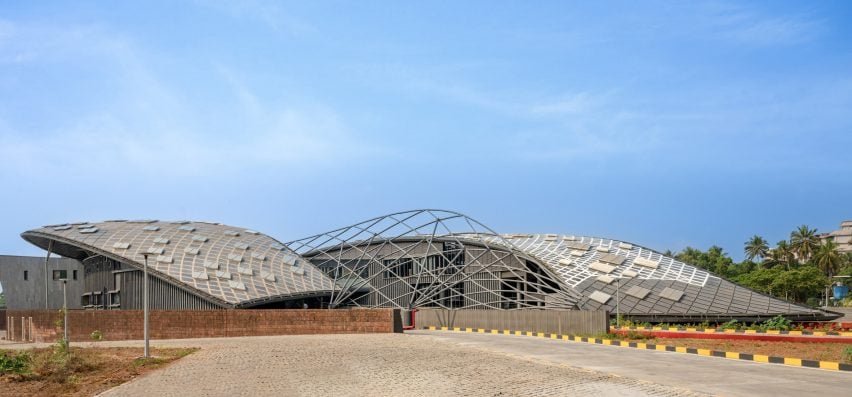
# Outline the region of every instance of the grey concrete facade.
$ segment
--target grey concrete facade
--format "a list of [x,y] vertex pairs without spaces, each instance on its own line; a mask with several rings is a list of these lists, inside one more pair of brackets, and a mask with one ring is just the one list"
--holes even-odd
[[[14,256],[0,255],[0,285],[2,285],[8,309],[13,310],[42,309],[61,309],[63,304],[63,289],[62,282],[53,279],[54,271],[65,271],[67,278],[67,285],[68,307],[72,309],[82,308],[80,298],[83,291],[84,272],[82,263],[73,259],[51,257],[47,265],[47,271],[45,275],[45,257]],[[47,305],[45,305],[45,283],[47,287]]]

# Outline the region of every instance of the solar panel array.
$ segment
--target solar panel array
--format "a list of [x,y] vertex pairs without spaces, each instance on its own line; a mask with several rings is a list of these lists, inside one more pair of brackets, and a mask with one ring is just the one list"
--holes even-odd
[[110,254],[127,264],[141,268],[147,252],[149,269],[152,273],[196,289],[231,306],[238,306],[253,302],[288,296],[331,292],[334,284],[328,277],[281,243],[270,237],[252,230],[205,222],[162,222],[151,220],[139,220],[55,225],[24,232],[74,244],[93,252]]
[[[567,286],[586,297],[579,303],[582,309],[615,311],[617,305],[622,313],[629,315],[735,315],[818,314],[818,310],[773,298],[734,284],[710,273],[638,245],[604,238],[549,234],[508,234],[501,239],[518,249],[543,261],[559,275]],[[498,245],[501,240],[488,236],[481,237]]]

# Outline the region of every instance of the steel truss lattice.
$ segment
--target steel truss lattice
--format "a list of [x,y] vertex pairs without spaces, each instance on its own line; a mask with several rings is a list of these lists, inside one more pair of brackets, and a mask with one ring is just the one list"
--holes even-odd
[[336,287],[330,298],[330,306],[396,307],[401,308],[434,307],[450,309],[504,309],[553,308],[576,309],[581,296],[566,288],[555,273],[536,259],[519,251],[488,227],[460,213],[441,210],[424,209],[396,213],[375,218],[349,226],[289,242],[288,247],[305,258],[332,278]]

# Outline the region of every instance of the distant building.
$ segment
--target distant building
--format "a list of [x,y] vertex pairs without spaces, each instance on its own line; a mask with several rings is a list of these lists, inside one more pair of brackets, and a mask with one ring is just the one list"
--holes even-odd
[[827,233],[821,234],[820,237],[824,240],[833,240],[837,245],[839,251],[845,253],[852,252],[852,220],[842,221],[840,229]]
[[70,309],[81,309],[80,297],[83,292],[83,284],[84,276],[82,263],[76,259],[51,257],[45,265],[45,257],[31,257],[0,255],[0,284],[3,288],[7,308],[11,310],[46,309],[61,309],[63,304],[63,291],[62,280],[66,279],[67,304]]

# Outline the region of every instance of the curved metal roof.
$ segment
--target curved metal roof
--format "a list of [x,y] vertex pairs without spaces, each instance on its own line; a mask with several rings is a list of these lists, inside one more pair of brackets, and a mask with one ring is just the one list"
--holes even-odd
[[[490,269],[505,259],[532,258],[542,267],[542,276],[559,284],[559,290],[540,300],[551,305],[615,311],[617,305],[622,313],[633,316],[686,317],[759,317],[779,314],[816,318],[837,317],[824,311],[776,299],[737,285],[708,272],[635,244],[604,238],[549,234],[516,234],[500,235],[478,221],[456,212],[426,209],[390,214],[283,244],[272,238],[252,230],[204,222],[114,221],[53,225],[24,232],[21,237],[34,244],[63,256],[82,259],[95,255],[102,255],[141,268],[144,253],[149,253],[149,270],[165,280],[206,297],[226,307],[244,307],[294,296],[329,294],[335,304],[343,303],[370,284],[370,280],[358,278],[333,279],[301,256],[352,268],[351,259],[343,256],[355,253],[359,263],[385,263],[380,259],[385,255],[406,256],[409,249],[397,242],[419,240],[430,244],[436,241],[453,241],[462,246],[477,247],[486,254],[480,258],[495,257],[485,266],[476,266],[478,272],[489,273],[491,278],[502,278]],[[432,302],[455,281],[442,280],[429,286],[426,295],[407,292],[416,303]],[[483,285],[480,292],[499,300],[500,290],[490,290]],[[522,270],[511,270],[516,278],[527,279]],[[415,289],[404,276],[398,276],[399,282]],[[381,302],[394,303],[397,296],[385,296]],[[381,247],[382,251],[365,251],[364,246]]]
[[148,266],[151,273],[177,286],[190,289],[194,292],[226,307],[242,307],[283,299],[287,297],[329,293],[335,288],[332,280],[283,244],[268,236],[249,229],[204,222],[137,220],[51,225],[21,233],[24,239],[40,247],[66,257],[81,259],[94,255],[102,255],[141,269],[144,261],[144,254],[148,254]]
[[566,285],[586,297],[580,303],[581,308],[591,310],[606,310],[615,311],[617,299],[620,312],[629,315],[672,316],[713,316],[762,317],[778,315],[821,316],[827,315],[823,311],[770,297],[728,281],[709,272],[681,262],[639,245],[605,238],[550,234],[505,234],[502,241],[509,241],[512,246],[543,261],[558,274]]

